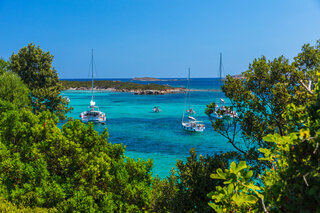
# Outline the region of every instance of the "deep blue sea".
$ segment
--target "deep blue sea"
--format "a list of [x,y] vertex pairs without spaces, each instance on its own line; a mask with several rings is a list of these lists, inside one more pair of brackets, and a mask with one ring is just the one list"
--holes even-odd
[[[135,95],[131,93],[127,93],[104,91],[94,91],[94,100],[101,111],[105,112],[107,116],[107,125],[96,125],[95,129],[101,133],[106,127],[109,132],[109,142],[122,144],[126,146],[126,155],[135,159],[139,158],[144,159],[153,158],[153,175],[163,178],[169,175],[170,170],[175,167],[177,160],[181,160],[185,161],[189,154],[189,150],[194,147],[198,154],[207,155],[212,155],[216,152],[233,150],[232,146],[227,143],[226,139],[214,131],[211,126],[208,118],[204,112],[207,104],[214,101],[218,102],[219,96],[223,97],[220,91],[221,80],[212,78],[198,78],[190,80],[190,88],[206,90],[210,89],[215,91],[190,92],[190,104],[196,112],[195,117],[199,120],[205,121],[206,129],[203,133],[190,133],[183,130],[181,126],[181,120],[184,109],[184,104],[185,96],[183,93],[151,96],[143,95]],[[68,116],[78,119],[81,112],[87,110],[91,99],[91,91],[63,91],[62,95],[70,97],[70,104],[74,109]],[[141,82],[136,82],[146,84],[150,83],[165,84],[176,87],[186,86],[186,79],[180,79],[174,81]],[[162,112],[158,113],[154,113],[151,109],[155,106],[159,106]],[[115,80],[128,81],[131,79],[96,79],[99,80]],[[80,80],[78,79],[63,79],[66,80]]]

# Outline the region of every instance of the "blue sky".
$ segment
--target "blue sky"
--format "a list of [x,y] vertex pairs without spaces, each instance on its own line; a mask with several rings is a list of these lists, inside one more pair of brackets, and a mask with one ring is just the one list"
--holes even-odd
[[270,60],[283,54],[290,59],[297,55],[304,43],[315,44],[316,40],[320,39],[320,0],[231,0],[227,1],[207,0],[118,0],[97,1],[92,0],[44,1],[0,0],[0,55],[7,60],[12,53],[32,42],[54,55],[54,65],[60,78],[88,78],[91,51],[92,47],[95,53],[96,73],[96,78],[167,77],[185,77],[189,66],[193,77],[218,77],[219,53],[223,53],[224,74],[238,74],[247,69],[249,64],[255,58],[264,55]]

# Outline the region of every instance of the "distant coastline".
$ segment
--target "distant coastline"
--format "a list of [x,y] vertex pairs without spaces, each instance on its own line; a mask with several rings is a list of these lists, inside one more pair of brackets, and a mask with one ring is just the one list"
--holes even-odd
[[[150,84],[141,84],[130,82],[115,81],[107,80],[99,80],[94,82],[95,88],[94,86],[94,90],[108,90],[118,92],[129,92],[138,95],[162,95],[172,93],[178,93],[183,92],[186,90],[185,89],[181,87],[179,88],[173,87],[166,85],[161,85],[152,83]],[[62,84],[63,88],[63,90],[91,90],[91,81],[77,81],[59,80]]]
[[138,77],[136,77],[131,80],[133,81],[178,81],[178,79],[161,79],[149,77],[140,77],[142,78]]

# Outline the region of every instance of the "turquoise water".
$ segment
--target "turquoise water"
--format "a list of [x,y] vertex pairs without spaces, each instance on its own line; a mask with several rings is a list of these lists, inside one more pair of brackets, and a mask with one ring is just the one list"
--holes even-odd
[[[139,158],[144,159],[152,158],[154,166],[152,171],[154,176],[158,175],[162,178],[166,177],[175,165],[177,160],[181,160],[185,161],[189,155],[189,151],[193,146],[198,154],[209,155],[222,151],[227,151],[232,150],[232,146],[225,141],[227,140],[213,130],[207,117],[204,112],[207,104],[215,100],[218,101],[218,92],[191,92],[191,105],[196,112],[195,117],[199,120],[205,121],[206,129],[204,133],[190,133],[183,130],[181,126],[181,120],[184,107],[184,94],[172,94],[153,96],[148,96],[134,95],[130,93],[123,93],[104,91],[95,91],[94,95],[94,99],[100,110],[106,113],[107,117],[107,125],[96,125],[95,129],[101,133],[107,126],[109,133],[109,142],[114,143],[121,143],[126,146],[126,155],[135,159]],[[71,100],[70,104],[74,109],[69,116],[75,118],[79,118],[80,113],[88,108],[91,97],[90,91],[64,91],[62,96],[68,96]],[[200,82],[191,81],[191,88],[200,88],[204,89]],[[158,113],[153,113],[152,108],[159,105],[162,112]],[[218,84],[211,83],[206,89],[219,88]],[[207,80],[204,84],[208,84]]]

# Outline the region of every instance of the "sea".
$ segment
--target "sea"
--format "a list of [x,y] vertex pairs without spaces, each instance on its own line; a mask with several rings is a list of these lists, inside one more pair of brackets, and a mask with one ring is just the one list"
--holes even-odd
[[[101,111],[105,112],[107,117],[107,125],[95,125],[95,129],[101,133],[106,127],[109,133],[109,137],[108,141],[115,144],[123,144],[126,148],[125,155],[135,159],[153,159],[153,168],[152,172],[154,177],[158,176],[163,179],[168,176],[172,168],[176,169],[177,160],[181,160],[185,162],[190,155],[189,150],[194,147],[198,155],[207,155],[211,156],[217,153],[234,150],[224,137],[214,131],[208,117],[205,113],[206,105],[212,102],[218,102],[220,98],[225,98],[221,91],[222,81],[217,78],[191,78],[190,83],[190,89],[197,90],[190,92],[190,105],[196,113],[194,117],[204,122],[206,128],[204,132],[200,133],[196,133],[188,132],[182,129],[181,122],[185,106],[185,94],[181,93],[161,95],[135,95],[132,93],[105,91],[94,91],[94,100]],[[70,105],[75,109],[68,116],[78,120],[81,112],[87,110],[91,99],[91,91],[70,90],[62,91],[62,96],[67,96],[70,100]],[[187,83],[186,79],[177,78],[173,79],[167,78],[160,81],[132,81],[137,83],[148,84],[152,83],[169,85],[175,87],[186,87]],[[131,81],[131,79],[96,79],[98,80]],[[152,110],[154,106],[159,106],[162,112],[156,113]],[[65,80],[76,80],[83,81],[91,79],[62,79]]]

